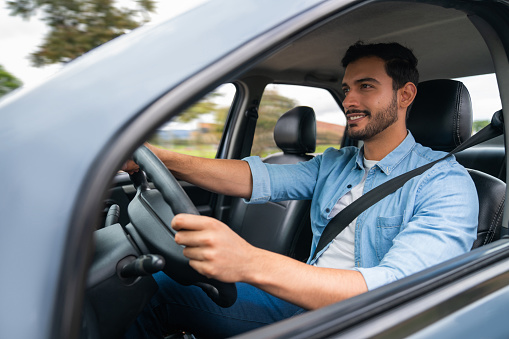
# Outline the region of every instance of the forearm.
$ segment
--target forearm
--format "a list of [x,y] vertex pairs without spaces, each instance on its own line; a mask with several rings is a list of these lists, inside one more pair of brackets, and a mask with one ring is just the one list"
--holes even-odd
[[349,298],[368,291],[362,274],[357,271],[314,267],[281,255],[257,249],[256,258],[247,273],[244,281],[253,285],[269,293],[306,309],[315,309]]
[[242,197],[248,199],[251,197],[252,189],[252,181],[251,172],[248,164],[244,161],[238,160],[210,159],[191,156],[162,149],[149,144],[146,144],[174,175],[178,178],[213,192],[228,195]]

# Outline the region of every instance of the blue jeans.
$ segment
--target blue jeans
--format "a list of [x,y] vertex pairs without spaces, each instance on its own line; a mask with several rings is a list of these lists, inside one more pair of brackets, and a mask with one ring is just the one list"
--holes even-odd
[[126,333],[126,338],[162,338],[166,335],[176,330],[183,330],[194,334],[199,337],[210,338],[222,338],[232,336],[258,328],[304,312],[304,309],[277,298],[249,284],[237,283],[238,298],[234,305],[228,308],[222,308],[218,306],[198,287],[181,285],[161,272],[153,275],[160,288],[149,304]]

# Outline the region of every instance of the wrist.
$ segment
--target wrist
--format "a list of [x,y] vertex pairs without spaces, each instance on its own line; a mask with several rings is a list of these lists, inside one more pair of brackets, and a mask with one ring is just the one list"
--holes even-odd
[[247,260],[245,260],[244,265],[243,275],[241,280],[246,283],[248,283],[257,286],[262,285],[267,274],[268,274],[267,270],[270,262],[270,252],[264,250],[250,245],[252,250],[248,252]]

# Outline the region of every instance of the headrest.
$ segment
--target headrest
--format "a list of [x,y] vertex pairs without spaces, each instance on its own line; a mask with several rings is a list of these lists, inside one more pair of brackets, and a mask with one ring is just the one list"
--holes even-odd
[[407,123],[407,127],[411,132],[418,143],[436,150],[446,151],[450,151],[467,139],[471,136],[472,129],[473,115],[471,101],[469,93],[467,89],[461,82],[447,79],[441,79],[422,82],[418,85],[416,97],[408,117]]
[[300,154],[311,153],[315,151],[316,143],[316,120],[314,111],[312,108],[304,106],[299,106],[290,110],[282,115],[277,122],[274,131],[274,139],[277,145],[284,153],[291,154]]

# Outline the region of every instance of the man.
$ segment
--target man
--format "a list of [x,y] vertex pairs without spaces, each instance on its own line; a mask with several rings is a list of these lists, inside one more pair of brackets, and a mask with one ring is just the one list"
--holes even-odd
[[[422,175],[407,182],[404,187],[366,210],[318,254],[318,260],[311,259],[305,264],[284,256],[253,247],[237,235],[226,225],[212,218],[190,215],[176,215],[171,225],[177,232],[175,242],[185,246],[184,255],[190,259],[190,265],[204,275],[226,282],[237,282],[239,300],[227,310],[216,306],[197,288],[180,286],[162,274],[156,276],[160,289],[150,305],[129,333],[135,336],[155,336],[176,327],[205,336],[229,336],[351,297],[391,282],[468,251],[476,236],[478,211],[476,189],[466,170],[451,157],[439,163]],[[443,153],[434,151],[417,144],[406,128],[406,115],[417,93],[417,60],[410,50],[396,43],[367,45],[357,43],[349,48],[342,62],[345,70],[342,86],[345,96],[343,104],[347,120],[349,137],[365,141],[362,149],[347,147],[337,150],[331,148],[308,162],[291,165],[266,165],[255,156],[240,160],[218,160],[189,157],[149,146],[170,170],[178,177],[212,191],[260,202],[271,200],[312,199],[311,216],[313,234],[312,253],[316,248],[321,233],[332,217],[365,192],[398,175],[442,157]],[[136,168],[131,162],[125,169],[132,171]]]

